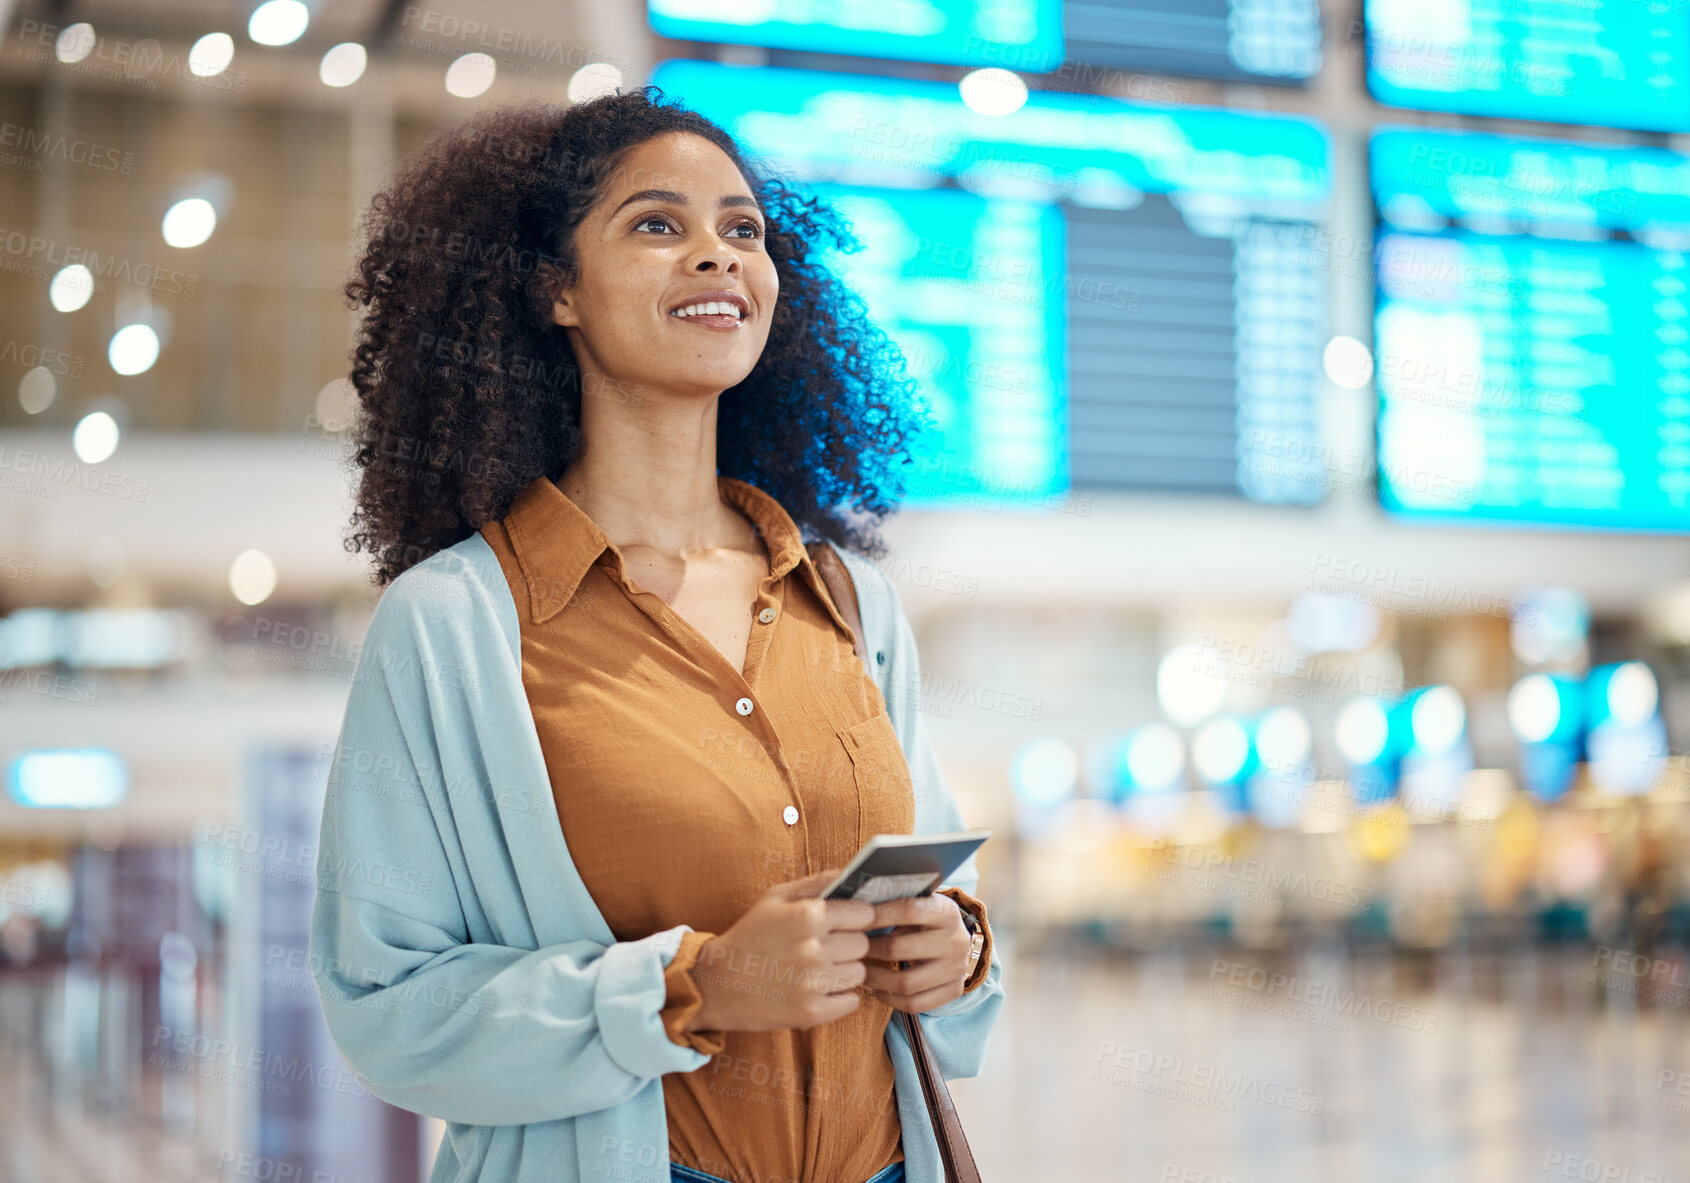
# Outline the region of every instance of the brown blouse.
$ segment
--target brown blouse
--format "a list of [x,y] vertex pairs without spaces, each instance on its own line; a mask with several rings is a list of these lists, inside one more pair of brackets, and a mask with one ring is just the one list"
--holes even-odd
[[[852,649],[852,636],[803,546],[797,526],[773,497],[746,482],[719,475],[719,489],[760,531],[771,565],[749,610],[755,623],[741,671],[660,597],[631,583],[620,552],[589,517],[548,478],[537,478],[519,494],[505,518],[481,528],[511,586],[520,621],[522,672],[569,854],[617,940],[634,940],[682,923],[692,927],[667,971],[663,1019],[672,1039],[714,1056],[701,1070],[662,1076],[672,1160],[738,1183],[858,1183],[903,1157],[892,1066],[883,1040],[892,1009],[865,993],[852,1014],[813,1028],[770,1031],[681,1031],[703,1000],[690,974],[703,941],[730,928],[770,885],[843,864],[875,833],[910,833],[915,815],[910,774],[879,689]],[[958,888],[943,891],[986,923],[984,905]],[[992,952],[988,943],[966,989],[983,984]]]

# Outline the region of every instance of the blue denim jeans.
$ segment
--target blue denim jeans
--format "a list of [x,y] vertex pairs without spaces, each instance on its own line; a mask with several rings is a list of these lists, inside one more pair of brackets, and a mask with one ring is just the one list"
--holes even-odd
[[[681,1164],[671,1162],[671,1179],[678,1183],[729,1183],[718,1177]],[[879,1171],[864,1183],[904,1183],[904,1163],[900,1160]]]

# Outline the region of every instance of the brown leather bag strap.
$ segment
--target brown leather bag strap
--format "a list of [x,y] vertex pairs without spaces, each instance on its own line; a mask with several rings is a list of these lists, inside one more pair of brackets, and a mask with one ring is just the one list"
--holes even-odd
[[[947,1183],[980,1183],[979,1173],[942,1074],[924,1035],[919,1017],[897,1011],[912,1051],[930,1118],[938,1143]],[[844,563],[830,543],[824,540],[818,547],[808,548],[813,562],[822,576],[837,609],[852,631],[855,651],[867,667],[866,649],[854,581]]]
[[947,1183],[981,1183],[978,1169],[963,1131],[960,1119],[932,1051],[926,1040],[919,1017],[899,1011],[906,1035],[910,1042],[937,1140]]

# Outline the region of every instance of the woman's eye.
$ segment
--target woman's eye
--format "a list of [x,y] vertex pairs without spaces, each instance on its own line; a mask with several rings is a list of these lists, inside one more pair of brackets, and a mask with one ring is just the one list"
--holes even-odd
[[[674,224],[664,216],[653,214],[645,217],[635,224],[636,230],[642,230],[651,225],[660,225],[670,229],[675,229]],[[753,222],[742,222],[729,229],[733,231],[750,230],[751,235],[738,235],[743,238],[756,239],[763,237],[762,228]]]

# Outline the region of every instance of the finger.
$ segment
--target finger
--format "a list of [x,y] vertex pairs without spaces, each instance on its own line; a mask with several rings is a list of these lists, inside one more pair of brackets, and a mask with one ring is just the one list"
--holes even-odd
[[[909,968],[887,967],[864,962],[864,985],[878,991],[901,997],[913,995],[922,991],[940,987],[951,980],[953,975],[943,962],[935,960],[910,964]],[[959,976],[955,979],[960,983],[964,979]]]
[[869,948],[866,955],[886,961],[909,960],[922,960],[944,956],[953,949],[952,934],[938,929],[913,929],[884,936],[868,936]]
[[769,894],[791,899],[812,898],[819,895],[821,891],[837,877],[842,868],[819,871],[797,879],[773,885],[768,890]]
[[849,990],[853,991],[863,985],[867,967],[859,960],[849,960],[831,964],[818,971],[814,979],[816,988],[825,993],[834,994]]
[[913,906],[915,900],[910,898],[885,901],[874,905],[875,911],[873,927],[886,927],[918,922],[914,918],[919,914]]
[[815,1025],[833,1021],[855,1012],[861,1004],[861,993],[855,989],[826,996],[817,1008],[820,1016]]
[[852,900],[826,900],[826,917],[827,927],[831,930],[861,932],[874,926],[875,907],[864,901]]
[[870,939],[860,931],[846,930],[839,930],[829,933],[820,943],[821,956],[831,962],[860,962],[867,953]]

